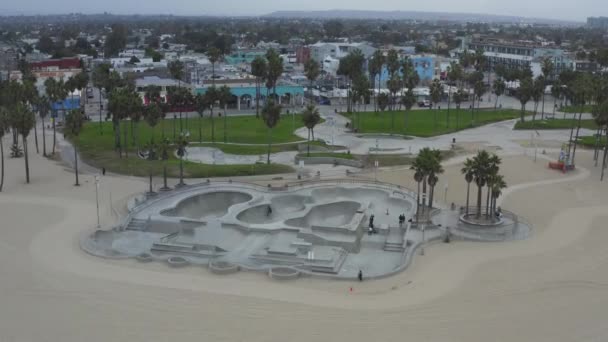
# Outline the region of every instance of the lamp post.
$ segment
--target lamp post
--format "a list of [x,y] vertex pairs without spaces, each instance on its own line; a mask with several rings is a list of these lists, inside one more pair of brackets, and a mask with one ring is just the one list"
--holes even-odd
[[100,228],[100,224],[99,205],[99,198],[98,194],[100,178],[98,175],[95,175],[95,185],[96,203],[97,222],[97,228]]
[[425,238],[425,224],[423,223],[421,228],[422,234],[422,239],[420,255],[424,255],[425,254],[424,250]]

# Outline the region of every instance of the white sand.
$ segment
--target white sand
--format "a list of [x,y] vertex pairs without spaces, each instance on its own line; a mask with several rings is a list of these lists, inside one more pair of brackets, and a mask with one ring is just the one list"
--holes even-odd
[[[94,186],[91,175],[81,175],[82,187],[73,187],[73,174],[56,163],[34,155],[31,147],[32,184],[24,185],[23,159],[8,159],[5,191],[0,196],[0,341],[165,341],[169,340],[228,341],[385,341],[393,340],[440,341],[608,341],[608,328],[605,324],[608,300],[608,228],[608,183],[599,183],[599,169],[593,167],[590,152],[577,152],[578,163],[586,169],[566,175],[547,169],[544,159],[535,163],[527,157],[505,157],[503,169],[511,189],[504,200],[503,207],[528,219],[534,226],[533,237],[524,241],[501,243],[458,242],[430,245],[425,256],[416,256],[410,268],[404,273],[382,280],[359,283],[305,279],[289,282],[277,282],[255,272],[218,277],[201,268],[171,269],[162,263],[140,264],[132,260],[106,260],[86,255],[78,247],[78,236],[94,229],[96,223]],[[109,225],[115,220],[109,207],[110,191],[116,210],[132,194],[146,189],[145,180],[122,177],[105,177],[100,192],[102,224]],[[449,183],[447,200],[463,204],[466,187],[457,165],[447,166],[437,189],[438,199],[443,200],[444,180]],[[410,170],[380,172],[378,178],[414,187]],[[549,180],[559,183],[533,185]]]

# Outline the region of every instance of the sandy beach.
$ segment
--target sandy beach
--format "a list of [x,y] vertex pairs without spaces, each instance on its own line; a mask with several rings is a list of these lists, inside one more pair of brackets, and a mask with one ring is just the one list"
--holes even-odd
[[[510,188],[502,200],[503,208],[517,213],[533,225],[533,235],[527,240],[502,243],[455,242],[450,244],[436,243],[428,247],[424,256],[417,255],[406,272],[384,279],[359,283],[306,278],[288,282],[273,281],[263,274],[243,272],[219,277],[200,267],[173,269],[162,263],[141,264],[133,260],[107,260],[87,255],[78,246],[80,236],[94,230],[96,225],[95,188],[93,174],[81,174],[81,187],[73,187],[74,174],[61,163],[36,155],[34,146],[30,146],[31,184],[25,184],[23,159],[7,159],[5,187],[0,196],[0,341],[166,341],[170,340],[233,341],[379,341],[402,340],[433,341],[608,341],[608,329],[605,324],[608,301],[608,227],[608,182],[599,183],[599,168],[593,167],[592,152],[577,150],[577,171],[566,174],[548,169],[546,159],[520,155],[504,156],[501,170]],[[102,227],[109,228],[118,218],[117,213],[124,213],[125,200],[147,188],[146,179],[106,175],[101,181],[99,197]],[[447,162],[437,188],[437,200],[464,205],[466,189],[459,160]],[[378,172],[378,179],[416,189],[411,172],[403,167]]]

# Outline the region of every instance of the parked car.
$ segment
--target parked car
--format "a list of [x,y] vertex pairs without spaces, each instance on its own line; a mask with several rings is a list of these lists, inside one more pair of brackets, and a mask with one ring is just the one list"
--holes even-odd
[[422,101],[418,101],[418,106],[421,107],[430,107],[431,105],[430,101],[428,100],[420,100]]

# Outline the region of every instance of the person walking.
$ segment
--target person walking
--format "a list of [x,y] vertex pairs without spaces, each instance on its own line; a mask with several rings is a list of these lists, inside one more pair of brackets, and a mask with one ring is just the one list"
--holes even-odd
[[361,270],[359,270],[358,274],[358,278],[361,283],[363,279],[363,274]]

